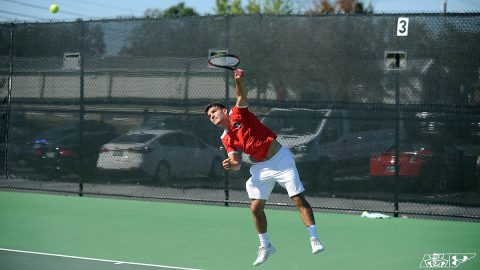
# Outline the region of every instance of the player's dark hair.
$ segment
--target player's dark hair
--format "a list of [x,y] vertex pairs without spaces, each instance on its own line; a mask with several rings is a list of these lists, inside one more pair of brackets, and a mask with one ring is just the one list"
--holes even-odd
[[219,107],[223,109],[227,109],[227,107],[223,104],[218,102],[214,102],[209,104],[205,107],[205,113],[208,114],[208,110],[212,107]]

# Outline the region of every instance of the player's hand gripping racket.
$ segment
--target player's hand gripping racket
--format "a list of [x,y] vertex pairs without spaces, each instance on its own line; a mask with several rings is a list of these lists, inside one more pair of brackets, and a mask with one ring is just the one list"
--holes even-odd
[[225,54],[227,55],[219,55],[211,57],[208,61],[209,65],[211,65],[215,67],[227,69],[231,70],[235,70],[239,64],[240,63],[240,59],[238,56],[230,54]]

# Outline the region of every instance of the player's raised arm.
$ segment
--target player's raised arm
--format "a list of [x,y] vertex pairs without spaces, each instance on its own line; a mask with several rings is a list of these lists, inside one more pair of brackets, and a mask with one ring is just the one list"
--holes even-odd
[[246,88],[245,87],[243,79],[244,75],[244,70],[240,69],[236,69],[234,72],[234,76],[236,84],[236,90],[235,88],[237,98],[237,102],[236,103],[237,107],[245,107],[249,105],[247,96],[248,92]]

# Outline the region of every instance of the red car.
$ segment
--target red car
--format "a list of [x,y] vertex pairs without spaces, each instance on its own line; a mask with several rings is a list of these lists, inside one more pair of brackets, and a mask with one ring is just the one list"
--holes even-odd
[[[416,151],[403,151],[400,153],[399,168],[399,175],[413,177],[420,176],[423,167],[428,158],[432,156],[432,150],[426,149],[419,149]],[[395,149],[393,148],[384,153],[372,155],[370,161],[370,176],[394,176],[395,172]]]
[[[455,184],[455,178],[460,175],[461,170],[462,158],[461,152],[452,145],[441,144],[417,143],[406,143],[400,145],[399,170],[399,175],[403,178],[414,178],[414,188],[420,188],[425,191],[442,191]],[[385,152],[380,154],[373,154],[370,159],[369,171],[372,178],[381,178],[395,175],[395,154],[396,150],[393,146]]]

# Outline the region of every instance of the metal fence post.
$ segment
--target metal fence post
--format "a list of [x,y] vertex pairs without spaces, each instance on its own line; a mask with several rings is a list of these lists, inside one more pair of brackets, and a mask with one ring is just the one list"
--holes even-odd
[[230,175],[229,171],[226,171],[225,174],[225,202],[224,204],[227,208],[229,205],[229,187],[230,189],[229,184],[230,176],[228,175]]
[[[189,100],[190,82],[191,64],[191,60],[187,60],[185,68],[185,82],[184,97],[184,101],[187,105]],[[188,114],[190,110],[190,106],[188,105],[186,106],[185,107],[185,113]]]
[[[400,165],[399,167],[400,156],[399,158],[400,152],[400,112],[400,74],[398,69],[395,76],[395,98],[396,114],[395,118],[396,123],[395,128],[395,159],[394,161],[395,165],[394,188],[394,217],[399,217],[399,173]],[[397,58],[397,63],[399,60]]]
[[[226,29],[225,46],[228,51],[229,46],[230,24],[230,6],[227,7],[226,18]],[[228,108],[229,96],[229,83],[231,74],[229,71],[225,71],[225,99],[224,103]],[[228,207],[229,205],[229,177],[229,173],[230,172],[226,171],[224,180],[225,184],[224,190],[225,192],[225,206]]]
[[10,27],[9,43],[10,49],[10,56],[9,63],[10,61],[9,72],[8,86],[7,92],[7,96],[6,103],[7,101],[6,117],[5,121],[6,125],[6,129],[4,130],[5,140],[5,144],[3,162],[2,166],[4,170],[2,172],[8,180],[9,175],[8,174],[8,156],[9,150],[8,148],[10,135],[9,132],[11,105],[11,97],[13,77],[14,61],[14,32],[15,24],[11,22]]
[[84,134],[84,113],[85,115],[84,106],[84,82],[85,46],[85,24],[83,20],[79,20],[80,28],[80,97],[79,104],[80,108],[79,115],[79,128],[80,132],[79,137],[80,149],[79,153],[80,167],[80,171],[79,176],[80,174],[79,191],[79,196],[83,196],[83,186],[84,178],[85,174],[83,169],[84,161],[84,152],[83,148],[84,140],[83,136]]

